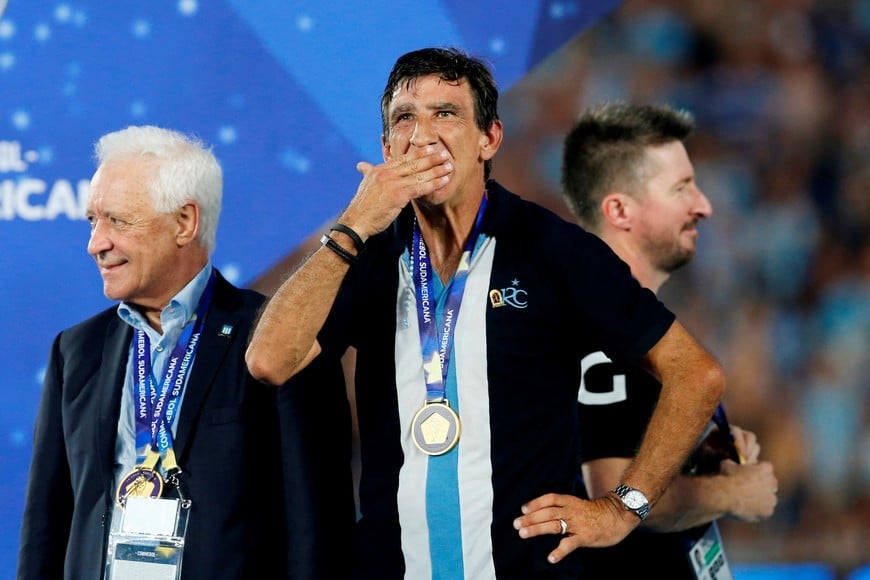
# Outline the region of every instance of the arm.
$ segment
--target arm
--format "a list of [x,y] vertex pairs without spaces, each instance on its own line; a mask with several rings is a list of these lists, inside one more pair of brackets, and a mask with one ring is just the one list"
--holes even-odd
[[21,580],[29,578],[63,578],[65,554],[69,540],[72,519],[73,501],[69,467],[65,450],[61,404],[63,379],[61,369],[60,336],[54,342],[47,368],[33,434],[33,450],[20,535],[17,578]]
[[724,460],[719,475],[677,476],[645,523],[659,531],[678,531],[708,523],[718,518],[728,516],[745,521],[757,521],[771,516],[777,502],[776,491],[777,481],[774,475],[772,463],[760,462],[752,464],[738,464],[730,460]]
[[646,360],[650,370],[662,384],[661,394],[638,452],[623,476],[623,482],[644,492],[654,507],[670,482],[678,473],[708,422],[724,392],[725,378],[721,367],[714,359],[676,320],[663,338],[647,353]]
[[771,462],[758,462],[760,448],[755,433],[732,425],[730,430],[742,462],[737,463],[728,459],[721,461],[718,474],[696,476],[678,475],[655,509],[658,513],[655,517],[651,516],[648,521],[652,527],[665,531],[679,531],[707,523],[720,517],[731,517],[744,521],[757,521],[771,516],[777,503],[777,482]]
[[[768,462],[758,462],[739,464],[729,460],[724,460],[719,474],[697,476],[677,475],[642,525],[663,532],[675,532],[705,524],[721,517],[732,517],[744,521],[757,521],[771,516],[777,502],[776,492],[777,480],[773,473],[773,466]],[[589,497],[600,497],[605,495],[619,483],[621,476],[630,463],[630,458],[610,457],[585,462],[581,468]]]
[[[280,286],[261,314],[246,353],[246,362],[252,375],[259,380],[274,385],[281,385],[311,362],[321,352],[316,337],[324,323],[350,265],[345,259],[329,248],[320,247]],[[377,166],[362,162],[357,167],[363,178],[353,199],[337,221],[354,230],[363,242],[373,235],[387,228],[411,199],[429,194],[447,184],[452,169],[445,150],[429,147],[415,150]],[[345,233],[334,231],[329,234],[344,250],[354,256],[357,252],[352,239]]]
[[[650,370],[662,384],[661,393],[637,456],[629,464],[620,481],[644,492],[654,506],[677,474],[707,423],[724,391],[725,381],[721,366],[676,320],[659,342],[647,353],[645,360]],[[546,534],[560,533],[559,518],[568,523],[568,533],[550,555],[550,562],[557,562],[579,546],[607,546],[617,544],[641,522],[638,518],[624,509],[618,497],[610,492],[601,497],[589,500],[558,494],[546,494],[522,506],[523,515],[515,520],[515,526],[523,538]]]
[[[322,326],[337,295],[341,283],[349,268],[349,264],[332,250],[321,246],[278,288],[261,313],[245,355],[245,360],[252,376],[263,382],[277,386],[283,384],[309,364],[321,351],[315,337]],[[347,243],[338,242],[349,251],[354,252]]]

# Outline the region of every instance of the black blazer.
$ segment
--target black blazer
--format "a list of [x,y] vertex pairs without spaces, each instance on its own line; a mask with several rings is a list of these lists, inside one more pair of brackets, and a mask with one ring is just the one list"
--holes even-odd
[[[183,487],[192,504],[182,562],[182,580],[339,578],[347,573],[342,564],[355,517],[350,466],[351,427],[349,409],[341,368],[313,366],[279,389],[261,384],[249,375],[243,358],[251,327],[264,298],[259,293],[236,288],[219,275],[186,389],[174,441]],[[33,451],[21,531],[17,578],[86,580],[102,578],[114,495],[113,470],[121,396],[132,332],[112,307],[60,333],[53,342],[34,430]],[[325,489],[339,490],[335,497],[325,498]]]

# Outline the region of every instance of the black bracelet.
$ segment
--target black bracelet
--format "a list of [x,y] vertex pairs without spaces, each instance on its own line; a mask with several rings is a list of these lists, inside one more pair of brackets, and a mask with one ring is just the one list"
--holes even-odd
[[325,233],[320,239],[320,243],[334,252],[351,265],[357,264],[358,258],[352,254],[336,242]]
[[364,243],[359,235],[351,228],[341,223],[337,222],[330,228],[330,231],[338,231],[343,233],[352,239],[357,251],[357,255],[361,254],[364,251],[365,247]]

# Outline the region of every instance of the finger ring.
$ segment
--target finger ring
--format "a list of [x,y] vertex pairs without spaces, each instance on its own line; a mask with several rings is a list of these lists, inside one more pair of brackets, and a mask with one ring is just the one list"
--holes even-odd
[[561,534],[564,535],[567,533],[567,528],[568,528],[567,524],[564,519],[559,518],[559,522],[561,529]]

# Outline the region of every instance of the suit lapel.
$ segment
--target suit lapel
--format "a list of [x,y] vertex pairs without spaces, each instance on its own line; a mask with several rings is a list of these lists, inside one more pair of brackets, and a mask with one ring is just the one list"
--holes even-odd
[[219,273],[212,302],[207,315],[197,349],[193,366],[186,385],[174,442],[175,451],[181,468],[184,469],[183,458],[189,444],[191,431],[199,418],[205,401],[217,378],[219,370],[239,332],[239,312],[233,307],[238,298],[234,290]]

